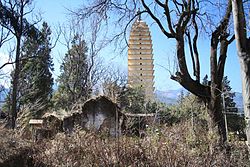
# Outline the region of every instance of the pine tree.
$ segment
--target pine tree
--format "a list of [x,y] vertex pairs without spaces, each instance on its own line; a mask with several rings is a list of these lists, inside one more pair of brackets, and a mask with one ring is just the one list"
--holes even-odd
[[33,111],[33,116],[37,117],[41,116],[42,112],[48,108],[52,93],[53,80],[52,76],[51,71],[53,71],[53,64],[51,56],[51,43],[50,41],[51,31],[47,23],[44,22],[42,25],[42,28],[37,38],[32,37],[32,36],[25,38],[22,49],[22,56],[20,76],[19,94],[20,96],[20,105],[30,105],[34,104],[42,106],[40,109],[34,109],[37,111]]
[[84,40],[78,35],[75,35],[71,43],[71,47],[68,51],[65,56],[62,64],[60,68],[62,73],[61,74],[58,79],[59,86],[57,91],[54,96],[54,101],[55,107],[59,108],[68,109],[79,100],[84,101],[89,98],[89,97],[91,93],[91,86],[89,80],[89,74],[87,57],[87,53],[88,49],[86,44]]
[[232,92],[232,89],[230,85],[230,81],[228,79],[226,75],[223,79],[223,90],[224,96],[223,97],[225,101],[226,112],[227,118],[227,124],[229,132],[231,132],[238,135],[239,137],[244,138],[245,138],[245,131],[244,133],[245,124],[244,117],[241,115],[240,114],[235,102],[234,103],[235,92]]
[[208,86],[209,85],[208,76],[209,75],[205,75],[205,77],[203,79],[202,84]]
[[231,107],[228,110],[232,112],[235,111],[233,112],[237,112],[236,103],[234,102],[235,92],[232,92],[232,89],[230,85],[230,81],[229,81],[227,76],[226,75],[223,79],[223,89],[222,91],[224,92],[224,96],[225,102],[226,107]]

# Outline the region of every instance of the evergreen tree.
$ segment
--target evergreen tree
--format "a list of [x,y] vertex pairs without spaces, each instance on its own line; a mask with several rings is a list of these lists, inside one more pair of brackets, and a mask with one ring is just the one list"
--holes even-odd
[[53,65],[51,55],[51,45],[50,41],[51,31],[47,23],[44,22],[42,25],[42,28],[37,38],[31,36],[26,38],[23,44],[21,56],[22,56],[20,76],[19,92],[20,100],[20,105],[29,105],[36,104],[42,106],[40,109],[33,109],[37,112],[33,112],[33,116],[38,117],[36,116],[41,116],[42,112],[48,108],[52,93],[53,80],[51,72],[53,69]]
[[223,90],[222,90],[224,94],[223,98],[224,98],[226,110],[227,120],[227,124],[229,132],[231,132],[237,135],[242,138],[245,138],[245,134],[244,130],[245,126],[245,123],[243,115],[240,114],[235,102],[234,103],[235,92],[232,92],[232,89],[230,85],[230,81],[228,79],[226,75],[223,79]]
[[223,79],[223,87],[222,89],[224,90],[222,90],[224,94],[224,96],[225,104],[227,108],[229,107],[231,107],[227,110],[232,112],[236,112],[239,110],[236,107],[236,103],[234,102],[235,92],[232,92],[232,89],[230,85],[230,81],[228,79],[226,75]]
[[203,78],[202,84],[206,86],[210,85],[209,84],[208,77],[208,75],[204,75],[206,76]]
[[59,85],[58,89],[54,96],[54,101],[55,107],[61,108],[68,109],[74,104],[78,101],[80,100],[84,101],[84,100],[88,99],[91,93],[91,86],[89,80],[89,74],[87,58],[87,50],[88,52],[87,46],[85,42],[79,35],[75,35],[71,43],[71,47],[66,54],[64,58],[64,60],[60,68],[62,73],[61,74],[58,79]]
[[180,95],[179,93],[177,101],[180,105],[184,100],[185,98],[185,94],[183,90],[181,90]]

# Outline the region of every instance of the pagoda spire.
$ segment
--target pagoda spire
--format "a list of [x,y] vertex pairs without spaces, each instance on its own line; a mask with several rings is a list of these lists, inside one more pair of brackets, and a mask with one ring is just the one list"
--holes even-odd
[[140,9],[139,7],[137,13],[138,17],[138,21],[141,21],[141,14]]

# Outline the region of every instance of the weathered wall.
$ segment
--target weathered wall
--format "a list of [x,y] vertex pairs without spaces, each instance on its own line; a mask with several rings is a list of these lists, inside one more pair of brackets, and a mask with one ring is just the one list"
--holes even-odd
[[71,133],[76,126],[83,128],[87,130],[98,132],[99,131],[108,133],[109,135],[116,136],[121,134],[122,130],[122,124],[125,118],[125,116],[120,112],[120,108],[114,103],[111,100],[104,96],[100,96],[95,99],[91,99],[89,100],[83,105],[81,113],[75,113],[63,119],[63,128],[65,132]]

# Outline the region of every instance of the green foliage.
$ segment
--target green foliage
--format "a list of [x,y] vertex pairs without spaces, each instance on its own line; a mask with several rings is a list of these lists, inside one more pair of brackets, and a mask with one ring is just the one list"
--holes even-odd
[[121,108],[125,110],[126,112],[135,113],[154,113],[159,109],[158,104],[158,103],[151,101],[147,101],[146,98],[144,90],[142,87],[136,87],[134,88],[130,87],[126,87],[128,88],[123,88],[118,96],[118,104],[120,104]]
[[11,96],[9,92],[5,98],[4,103],[1,109],[2,109],[3,112],[7,114],[10,112],[11,101],[10,96]]
[[68,109],[79,100],[84,100],[88,99],[91,93],[91,86],[89,82],[90,79],[87,58],[87,50],[88,52],[87,46],[84,40],[81,39],[81,36],[77,35],[75,35],[71,42],[71,47],[68,51],[65,56],[62,64],[60,68],[62,73],[61,74],[58,79],[59,86],[57,92],[55,92],[53,99],[55,108],[59,108]]
[[146,104],[146,112],[149,113],[156,113],[159,109],[158,103],[156,102],[148,101]]
[[222,90],[224,94],[224,98],[226,107],[231,107],[236,109],[229,109],[229,113],[231,110],[231,112],[235,111],[233,112],[238,112],[238,109],[236,107],[236,103],[234,102],[235,92],[232,92],[232,89],[230,85],[230,81],[228,79],[226,75],[223,79],[223,86]]
[[172,106],[171,110],[173,110],[177,118],[184,120],[188,120],[195,117],[195,118],[204,119],[206,118],[205,107],[205,105],[201,99],[200,99],[196,96],[192,94],[187,94],[186,96],[182,97],[182,99],[176,104],[178,105]]
[[[29,35],[25,37],[22,48],[21,56],[19,80],[18,91],[18,103],[19,109],[27,106],[31,106],[34,104],[44,107],[34,108],[36,107],[31,107],[29,111],[31,117],[40,117],[45,110],[47,110],[50,105],[50,101],[52,94],[53,79],[52,76],[51,71],[53,71],[53,65],[51,55],[51,30],[45,21],[42,25],[42,29],[38,35],[29,34]],[[9,113],[11,102],[10,95],[12,91],[12,88],[10,88],[9,94],[6,99],[6,103],[4,105],[4,110]]]
[[176,105],[167,106],[163,105],[162,104],[160,108],[159,106],[158,118],[159,117],[161,123],[164,123],[168,125],[172,125],[181,122],[185,121],[189,121],[192,125],[194,129],[199,126],[201,126],[206,129],[207,129],[207,115],[205,105],[198,97],[192,94],[188,94],[186,95],[182,92],[179,97],[178,102]]
[[180,120],[176,115],[174,111],[173,109],[172,111],[173,106],[166,106],[166,104],[160,103],[158,103],[157,106],[158,106],[158,110],[157,114],[158,120],[159,123],[168,125],[172,125],[176,123],[180,122]]
[[[245,134],[245,130],[246,124],[244,118],[245,117],[241,114],[240,114],[235,102],[234,103],[235,92],[232,92],[232,89],[230,85],[230,82],[227,76],[226,75],[223,79],[222,84],[222,89],[223,93],[222,98],[224,98],[224,103],[226,103],[221,105],[225,105],[226,111],[227,123],[228,131],[234,135],[235,135],[241,138],[241,139],[245,139],[246,135]],[[203,84],[207,86],[209,85],[208,76],[206,75],[203,80]]]
[[53,80],[51,72],[53,69],[53,64],[51,56],[51,31],[47,23],[43,22],[40,34],[38,36],[34,37],[31,35],[25,38],[22,49],[22,56],[19,87],[20,106],[33,104],[38,102],[45,107],[35,112],[33,114],[34,117],[41,116],[42,112],[48,108],[52,93]]
[[120,103],[120,106],[125,109],[126,112],[135,113],[145,113],[145,94],[142,88],[140,87],[133,88],[129,87],[128,88],[121,92],[121,93],[118,98],[118,103]]

